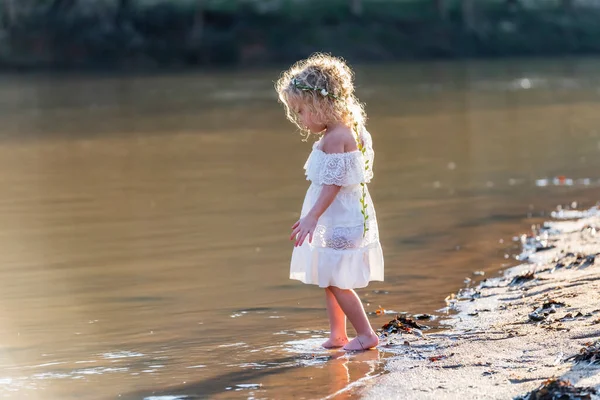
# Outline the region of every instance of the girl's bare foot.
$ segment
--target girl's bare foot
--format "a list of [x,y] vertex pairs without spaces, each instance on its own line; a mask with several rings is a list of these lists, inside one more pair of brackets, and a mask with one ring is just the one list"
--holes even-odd
[[377,335],[373,331],[368,335],[360,335],[355,338],[346,345],[344,346],[344,350],[351,351],[361,351],[370,349],[376,347],[379,343]]
[[334,338],[331,338],[322,344],[322,347],[328,349],[344,347],[347,343],[348,345],[349,339],[346,337],[338,337]]

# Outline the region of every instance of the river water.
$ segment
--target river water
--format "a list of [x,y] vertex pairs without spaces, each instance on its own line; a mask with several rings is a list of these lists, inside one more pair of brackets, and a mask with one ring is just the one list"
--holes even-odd
[[[318,350],[327,328],[322,291],[287,279],[290,254],[289,228],[297,218],[307,185],[301,169],[310,148],[286,121],[271,89],[278,70],[256,70],[244,72],[206,72],[153,76],[2,76],[0,82],[0,398],[48,400],[70,399],[317,398],[358,396],[351,387],[382,372],[383,350],[353,356]],[[519,246],[511,239],[545,218],[545,213],[560,204],[593,205],[600,197],[600,61],[591,59],[410,64],[357,67],[358,93],[367,106],[376,153],[375,176],[371,190],[377,210],[386,262],[386,280],[359,291],[366,308],[434,314],[476,269],[491,275],[512,263]],[[383,325],[391,316],[371,316],[374,327]],[[554,185],[551,178],[560,177],[565,184]]]

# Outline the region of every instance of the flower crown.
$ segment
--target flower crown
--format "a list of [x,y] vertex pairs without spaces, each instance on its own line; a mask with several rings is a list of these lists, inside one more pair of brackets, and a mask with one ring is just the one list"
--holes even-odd
[[324,97],[329,97],[338,100],[339,98],[338,96],[332,93],[330,93],[324,88],[313,87],[308,85],[303,84],[296,78],[292,78],[291,83],[293,86],[303,91],[314,91],[319,93]]

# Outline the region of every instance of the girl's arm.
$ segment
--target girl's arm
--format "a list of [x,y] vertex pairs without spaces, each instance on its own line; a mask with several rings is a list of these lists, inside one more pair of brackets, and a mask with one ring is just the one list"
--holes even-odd
[[313,218],[318,219],[323,214],[332,203],[335,198],[341,189],[341,186],[331,185],[324,185],[321,191],[317,200],[307,216],[311,215]]
[[320,217],[332,203],[342,187],[334,185],[324,185],[315,204],[306,216],[295,223],[292,227],[292,232],[290,240],[294,240],[296,238],[295,246],[301,246],[308,235],[309,239],[309,243],[312,242],[313,234],[317,224],[317,222]]
[[[301,246],[308,235],[309,243],[312,242],[313,234],[319,218],[327,209],[332,203],[341,189],[341,186],[331,185],[324,185],[315,204],[306,216],[295,223],[292,227],[292,232],[290,240],[296,239],[295,246]],[[323,139],[322,150],[326,153],[342,153],[356,149],[356,144],[352,135],[352,131],[345,126],[340,129],[336,129],[327,134],[327,137]]]

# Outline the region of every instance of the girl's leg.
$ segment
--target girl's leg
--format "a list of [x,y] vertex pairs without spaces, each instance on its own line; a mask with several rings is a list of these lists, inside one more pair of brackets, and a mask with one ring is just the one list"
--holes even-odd
[[327,310],[330,326],[330,339],[323,343],[322,347],[329,348],[342,347],[348,343],[348,339],[346,331],[346,316],[340,307],[335,297],[329,288],[325,288]]
[[344,348],[346,350],[366,350],[377,346],[379,342],[377,336],[371,327],[368,319],[361,302],[354,290],[342,289],[335,287],[328,287],[335,297],[337,302],[352,324],[357,333],[357,337],[347,344]]

